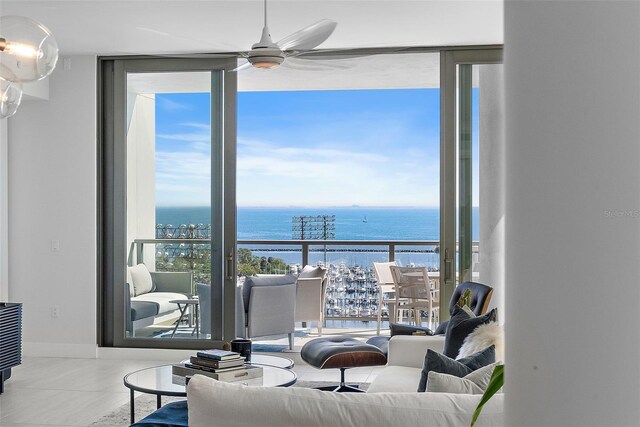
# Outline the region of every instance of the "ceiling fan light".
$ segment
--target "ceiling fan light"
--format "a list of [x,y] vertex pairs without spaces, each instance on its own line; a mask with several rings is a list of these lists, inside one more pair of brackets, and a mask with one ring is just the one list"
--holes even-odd
[[277,67],[284,61],[284,55],[252,55],[246,59],[251,63],[253,67],[258,68],[265,69],[269,69]]
[[2,16],[0,20],[0,63],[8,73],[0,72],[0,76],[6,80],[13,81],[25,82],[43,79],[51,74],[56,65],[58,58],[58,45],[51,32],[41,24],[29,18],[20,16]]
[[266,60],[262,60],[260,61],[252,62],[253,67],[263,69],[270,69],[278,67],[281,63],[281,62],[270,61]]
[[13,82],[0,78],[0,119],[8,118],[15,114],[22,100],[22,91],[21,84],[17,82]]

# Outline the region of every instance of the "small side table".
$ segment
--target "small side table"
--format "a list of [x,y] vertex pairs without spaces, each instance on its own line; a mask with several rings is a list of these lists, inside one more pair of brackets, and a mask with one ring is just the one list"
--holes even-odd
[[191,335],[195,333],[197,338],[199,338],[199,300],[196,298],[187,299],[173,300],[168,302],[177,304],[180,311],[180,316],[171,334],[171,338],[173,338],[178,328],[186,313],[189,306],[193,306],[195,321],[195,325]]

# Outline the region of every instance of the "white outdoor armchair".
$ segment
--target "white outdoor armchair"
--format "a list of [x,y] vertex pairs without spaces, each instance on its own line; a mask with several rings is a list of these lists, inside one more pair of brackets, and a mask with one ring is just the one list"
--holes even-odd
[[296,322],[303,322],[317,321],[318,336],[322,336],[322,329],[324,321],[325,305],[325,299],[327,283],[327,270],[321,267],[317,267],[305,266],[299,275],[296,282],[296,294],[295,317]]
[[421,326],[421,311],[426,311],[428,315],[428,325],[430,329],[436,317],[438,306],[434,297],[436,290],[431,288],[431,284],[426,267],[404,267],[390,266],[396,290],[396,304],[398,310],[407,309],[409,312],[409,321],[412,313],[416,324]]

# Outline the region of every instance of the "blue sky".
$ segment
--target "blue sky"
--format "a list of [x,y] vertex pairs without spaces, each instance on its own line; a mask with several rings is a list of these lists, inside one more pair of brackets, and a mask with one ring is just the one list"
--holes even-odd
[[[439,206],[439,89],[406,89],[390,90],[257,92],[238,93],[237,206]],[[156,94],[156,196],[157,206],[205,206],[210,204],[210,96],[205,94]],[[477,119],[474,133],[477,137]]]

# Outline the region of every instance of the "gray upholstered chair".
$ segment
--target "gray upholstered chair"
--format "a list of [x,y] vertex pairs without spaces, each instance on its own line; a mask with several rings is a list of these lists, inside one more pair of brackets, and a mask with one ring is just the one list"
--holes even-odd
[[197,283],[197,291],[199,308],[200,324],[200,332],[204,338],[208,338],[205,336],[211,334],[211,318],[212,314],[211,307],[211,286],[207,284]]
[[245,338],[251,338],[286,334],[289,338],[289,348],[293,350],[293,338],[295,326],[296,277],[291,275],[268,275],[257,277],[247,277],[242,285],[237,288],[236,303],[236,335]]

